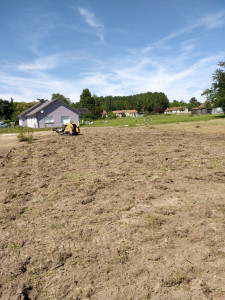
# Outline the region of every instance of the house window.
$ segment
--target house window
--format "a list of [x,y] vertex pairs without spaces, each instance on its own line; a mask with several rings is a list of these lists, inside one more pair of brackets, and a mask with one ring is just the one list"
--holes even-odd
[[44,123],[54,123],[54,121],[53,117],[45,117],[44,119]]
[[64,125],[70,123],[70,117],[68,116],[61,116],[61,121],[62,125]]

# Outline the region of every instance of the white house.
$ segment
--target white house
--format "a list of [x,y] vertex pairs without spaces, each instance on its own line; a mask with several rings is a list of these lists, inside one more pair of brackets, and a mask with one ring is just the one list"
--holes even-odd
[[128,117],[137,117],[138,113],[138,111],[136,110],[116,110],[118,111],[113,111],[113,113],[115,113],[117,117],[122,117],[122,114],[125,114],[127,118]]
[[59,98],[51,101],[47,101],[43,103],[39,103],[28,109],[22,113],[18,116],[19,120],[19,126],[24,127],[42,128],[47,127],[56,127],[61,126],[68,123],[72,121],[79,124],[79,118],[80,114],[78,110],[75,109],[69,105],[63,102]]
[[179,106],[181,107],[176,107],[168,108],[163,112],[166,114],[177,114],[184,113],[188,113],[188,109],[187,107],[183,107]]
[[212,110],[212,114],[223,114],[224,112],[222,107],[216,107],[218,108],[213,108]]

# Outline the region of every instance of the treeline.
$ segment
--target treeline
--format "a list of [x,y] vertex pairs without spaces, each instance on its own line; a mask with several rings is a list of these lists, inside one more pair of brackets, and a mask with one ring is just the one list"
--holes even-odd
[[[100,118],[103,110],[110,112],[116,110],[125,110],[134,109],[141,113],[149,114],[152,113],[163,113],[165,109],[169,107],[186,106],[190,109],[201,104],[193,97],[191,98],[188,104],[182,101],[178,101],[174,100],[171,104],[167,97],[164,93],[160,92],[150,92],[144,93],[128,96],[107,96],[105,97],[101,96],[91,95],[89,89],[84,89],[80,96],[80,100],[76,103],[72,102],[69,98],[61,94],[57,93],[52,94],[50,100],[53,100],[57,98],[75,108],[81,107],[84,108],[88,108],[92,113],[92,118],[96,119]],[[44,102],[48,100],[44,99],[37,99],[37,101],[29,102],[30,103],[22,102],[14,102],[12,97],[10,101],[6,100],[0,99],[0,120],[7,120],[11,121],[16,122],[18,121],[17,116],[27,109],[39,102]]]
[[36,101],[27,103],[25,102],[14,102],[12,98],[11,99],[10,101],[6,100],[0,99],[0,121],[3,120],[15,122],[16,122],[17,124],[18,120],[17,116],[24,111],[38,103],[38,102],[39,101],[35,102]]
[[101,113],[104,109],[107,112],[118,110],[124,110],[135,109],[139,112],[146,113],[163,113],[165,109],[169,107],[169,101],[166,95],[162,92],[158,93],[157,92],[153,93],[151,92],[143,93],[135,95],[127,96],[110,96],[102,97],[104,96],[99,97],[95,95],[92,96],[88,89],[84,89],[80,97],[80,101],[71,105],[74,107],[84,107],[89,109],[92,113],[93,117],[97,119],[97,118],[101,117]]
[[135,109],[139,112],[146,112],[150,113],[154,112],[156,113],[160,113],[164,112],[165,109],[169,107],[169,101],[167,97],[164,93],[160,92],[154,92],[156,93],[148,92],[147,93],[143,93],[129,96],[114,96],[99,97],[101,104],[102,108],[107,111],[131,109]]

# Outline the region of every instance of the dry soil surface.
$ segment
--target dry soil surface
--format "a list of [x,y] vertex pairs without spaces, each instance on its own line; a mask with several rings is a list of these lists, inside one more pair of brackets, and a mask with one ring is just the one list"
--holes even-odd
[[225,299],[225,133],[202,134],[196,128],[193,132],[145,127],[139,128],[95,128],[83,129],[80,136],[62,136],[54,133],[47,135],[39,135],[33,144],[22,143],[12,151],[0,170],[0,299],[9,300],[24,299],[123,300],[145,300],[149,299],[166,300],[174,299],[190,300]]
[[18,143],[17,135],[15,134],[2,134],[4,135],[0,135],[0,165],[1,163],[7,155],[8,153],[12,148],[13,147],[17,145]]

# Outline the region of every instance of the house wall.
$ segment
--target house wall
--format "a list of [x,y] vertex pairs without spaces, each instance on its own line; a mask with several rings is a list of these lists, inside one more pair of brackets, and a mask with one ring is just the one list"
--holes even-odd
[[27,118],[27,127],[36,128],[38,128],[37,121],[38,120],[34,117],[29,117],[31,118]]
[[22,127],[26,127],[27,125],[27,118],[23,116],[19,117],[19,126]]
[[[60,126],[62,125],[61,118],[62,116],[66,116],[70,117],[70,121],[72,121],[78,124],[79,126],[79,114],[75,112],[63,103],[60,101],[56,101],[43,109],[43,113],[39,112],[36,114],[37,120],[37,124],[39,128],[50,127],[55,127]],[[45,117],[53,117],[54,121],[53,123],[45,123],[44,120]]]
[[180,114],[184,113],[188,113],[188,109],[186,108],[183,110],[174,110],[164,111],[165,114],[179,114],[182,113]]
[[223,114],[224,112],[223,113],[223,108],[221,107],[216,107],[218,108],[213,108],[212,110],[212,114]]
[[35,105],[31,107],[24,112],[18,117],[19,121],[19,126],[24,127],[28,126],[27,121],[27,119],[26,114],[27,114],[35,108],[36,108],[42,105],[41,101],[40,103],[38,103]]
[[191,110],[191,113],[195,115],[200,115],[203,114],[201,115],[211,114],[212,110],[213,109],[202,108],[204,109],[195,109]]

